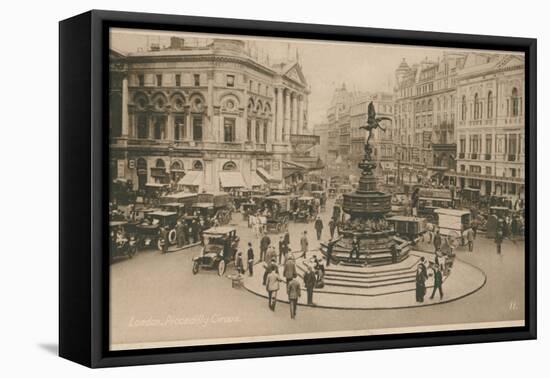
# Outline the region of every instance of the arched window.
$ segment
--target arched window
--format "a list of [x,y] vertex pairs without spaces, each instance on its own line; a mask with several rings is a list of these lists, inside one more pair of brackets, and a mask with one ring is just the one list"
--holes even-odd
[[155,163],[155,167],[158,168],[165,168],[165,163],[163,159],[157,159]]
[[467,106],[466,100],[466,96],[462,96],[461,111],[461,120],[464,121],[466,120]]
[[479,109],[480,111],[480,106],[478,93],[476,93],[474,97],[474,120],[476,120],[480,118]]
[[487,118],[492,118],[493,116],[493,96],[492,91],[490,91],[488,92],[487,101]]
[[173,161],[171,165],[171,170],[175,171],[179,171],[183,170],[183,164],[179,161],[175,160],[177,161]]
[[520,100],[517,88],[515,86],[512,91],[511,100],[511,112],[513,117],[515,117],[519,116],[520,112]]
[[202,171],[203,169],[203,165],[201,161],[197,160],[193,162],[192,169],[195,170]]
[[222,170],[227,171],[233,171],[237,170],[237,166],[236,165],[233,161],[228,161],[230,162],[227,162],[223,165]]

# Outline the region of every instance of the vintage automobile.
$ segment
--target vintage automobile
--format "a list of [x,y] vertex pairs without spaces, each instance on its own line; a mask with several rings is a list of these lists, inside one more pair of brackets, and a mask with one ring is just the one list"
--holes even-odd
[[447,189],[420,188],[418,195],[419,195],[418,204],[418,216],[426,218],[430,222],[435,222],[437,219],[436,209],[443,208],[445,209],[454,207],[454,203],[451,191]]
[[265,196],[266,191],[260,190],[254,190],[241,188],[231,192],[231,198],[233,202],[234,206],[236,210],[240,211],[243,203],[250,203],[250,200],[256,196]]
[[422,238],[424,234],[427,230],[427,222],[425,218],[398,215],[392,217],[386,218],[388,222],[393,225],[394,229],[398,236],[405,239],[410,241],[413,245],[417,243]]
[[190,212],[191,208],[186,206],[186,204],[178,202],[174,202],[172,203],[165,203],[160,205],[160,209],[164,211],[173,212],[177,213],[177,217],[180,218],[186,215],[188,215],[188,209]]
[[178,191],[180,192],[176,192],[170,193],[165,195],[160,198],[160,204],[173,203],[179,203],[184,204],[189,209],[193,204],[197,202],[198,195],[195,193],[190,193],[182,191]]
[[480,190],[475,188],[472,188],[466,187],[461,190],[461,205],[464,206],[469,206],[478,204],[480,201]]
[[304,222],[306,223],[314,220],[317,215],[314,204],[315,198],[310,196],[301,196],[297,200],[298,205],[296,210],[294,211],[293,216],[294,221],[299,222]]
[[161,250],[164,242],[167,242],[161,239],[160,234],[160,227],[168,227],[168,242],[171,246],[176,243],[176,233],[175,228],[178,218],[178,214],[175,212],[156,210],[147,213],[143,221],[136,225],[136,230],[138,246],[142,248],[152,247],[154,246]]
[[206,229],[203,233],[204,246],[200,255],[193,258],[192,270],[193,274],[197,274],[200,269],[217,269],[218,275],[222,276],[225,272],[227,265],[234,261],[234,257],[238,247],[239,238],[236,234],[236,229],[232,227],[223,226]]
[[135,235],[128,232],[127,229],[128,223],[124,221],[109,221],[110,235],[110,260],[111,262],[120,257],[132,258],[137,252],[137,241]]
[[290,217],[290,196],[275,195],[266,197],[262,202],[261,207],[267,215],[266,216],[265,230],[269,232],[283,232],[288,230],[288,224]]
[[166,184],[149,182],[146,183],[142,193],[145,203],[156,205],[160,203],[161,198],[168,190],[170,184]]
[[326,205],[327,197],[325,191],[319,190],[321,191],[313,191],[311,192],[311,196],[319,200],[320,206],[320,211],[324,212]]
[[471,214],[469,210],[446,209],[440,208],[435,210],[438,222],[437,222],[440,234],[449,238],[451,242],[455,243],[455,240],[460,240],[463,245],[463,233],[470,227],[471,219]]
[[490,238],[494,238],[496,236],[496,232],[499,226],[499,221],[504,219],[512,213],[509,208],[502,206],[494,206],[489,208],[489,212],[487,220],[485,226],[486,233],[486,237]]

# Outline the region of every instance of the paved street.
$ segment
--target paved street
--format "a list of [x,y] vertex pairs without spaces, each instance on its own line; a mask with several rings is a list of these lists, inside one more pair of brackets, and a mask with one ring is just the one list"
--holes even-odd
[[[272,336],[276,335],[359,330],[363,331],[384,328],[521,320],[524,315],[524,285],[523,281],[524,261],[524,242],[504,241],[502,256],[497,256],[494,242],[480,235],[476,241],[474,253],[465,252],[465,247],[460,248],[457,253],[458,258],[483,270],[487,276],[487,283],[482,289],[460,300],[435,306],[394,310],[336,310],[299,306],[297,320],[290,320],[288,304],[278,303],[275,313],[268,309],[267,300],[244,289],[232,289],[230,279],[218,276],[215,271],[202,271],[195,275],[191,273],[192,258],[200,253],[200,246],[164,255],[157,251],[141,251],[133,259],[117,261],[111,266],[111,320],[112,328],[111,341],[114,347],[134,347],[138,345],[152,345],[156,342],[183,342],[187,340],[238,337]],[[312,250],[317,247],[312,223],[307,225],[290,223],[291,246],[298,249],[300,233],[307,228]],[[242,247],[251,239],[258,257],[259,243],[247,227],[240,214],[234,214],[233,223],[237,225]],[[419,249],[432,250],[431,245],[420,243]],[[322,215],[327,225],[328,211]],[[234,269],[231,265],[226,273],[231,274]],[[282,289],[278,295],[287,297]],[[328,237],[328,229],[324,229],[324,236]],[[278,236],[272,235],[272,241],[278,240]]]

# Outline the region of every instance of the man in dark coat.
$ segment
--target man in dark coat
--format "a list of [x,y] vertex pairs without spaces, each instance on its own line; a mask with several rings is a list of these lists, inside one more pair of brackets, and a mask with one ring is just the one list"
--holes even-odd
[[334,219],[335,218],[331,218],[329,222],[329,226],[330,236],[332,240],[334,238],[334,234],[336,227],[336,223]]
[[308,270],[304,275],[303,279],[307,292],[307,304],[309,305],[313,305],[313,293],[316,282],[316,276],[311,266],[308,266]]
[[160,238],[162,243],[162,253],[167,253],[168,251],[168,247],[169,243],[168,238],[168,231],[166,227],[161,227],[160,232]]
[[357,236],[354,236],[352,242],[352,244],[350,252],[349,259],[352,259],[355,252],[355,254],[356,259],[359,259],[360,256],[359,251],[359,242]]
[[254,257],[254,253],[251,242],[248,242],[247,259],[248,266],[249,276],[253,276]]
[[185,242],[185,227],[182,221],[178,221],[176,227],[176,234],[177,244],[178,248],[182,248],[184,246]]
[[307,231],[305,231],[304,230],[303,235],[300,241],[302,254],[301,257],[306,258],[306,254],[309,248],[309,243],[307,237]]
[[294,257],[291,253],[284,266],[283,275],[286,280],[287,285],[287,287],[291,280],[292,280],[293,276],[297,274],[296,269]]
[[425,283],[428,277],[427,272],[427,270],[424,264],[420,263],[417,268],[416,275],[416,301],[420,303],[424,301],[424,297],[426,292],[426,288]]
[[280,239],[278,247],[279,247],[279,251],[278,260],[279,264],[286,261],[287,253],[287,246],[284,240],[284,237],[282,236],[281,235]]
[[497,254],[501,254],[501,246],[504,238],[504,234],[502,230],[502,228],[498,228],[495,235],[495,241],[497,248]]
[[260,260],[263,261],[265,260],[266,254],[268,248],[271,243],[271,241],[268,235],[264,235],[260,241]]
[[284,235],[284,241],[286,245],[287,249],[287,251],[289,250],[290,240],[289,232],[287,230]]
[[443,297],[442,282],[443,284],[443,276],[438,264],[434,264],[433,268],[434,274],[434,285],[432,293],[429,299],[433,299],[435,294],[438,289],[441,300]]
[[317,217],[317,218],[314,225],[316,232],[317,236],[317,240],[319,240],[321,239],[322,231],[324,226],[322,221],[320,217]]

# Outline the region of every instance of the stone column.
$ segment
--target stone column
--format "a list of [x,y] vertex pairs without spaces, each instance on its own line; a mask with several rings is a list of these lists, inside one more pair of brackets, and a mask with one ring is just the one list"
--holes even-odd
[[283,134],[284,132],[284,141],[289,141],[290,129],[291,124],[290,123],[290,94],[287,90],[287,93],[285,94],[284,115],[284,129]]
[[277,103],[276,112],[277,110],[276,119],[276,140],[278,141],[282,141],[283,139],[283,128],[284,124],[283,115],[283,106],[284,108],[283,99],[283,89],[278,87],[277,92],[277,97],[276,101]]
[[121,123],[122,121],[122,137],[128,137],[129,133],[129,128],[128,105],[128,80],[125,76],[122,81],[122,102],[121,100],[122,105],[121,114],[122,118]]
[[214,92],[213,88],[214,80],[214,73],[211,71],[207,73],[207,84],[208,88],[207,99],[207,117],[204,117],[203,124],[203,141],[209,140],[211,141],[216,139],[215,135],[219,132],[216,129],[216,124],[214,121],[214,109],[213,111],[214,103]]
[[303,97],[300,96],[299,99],[298,107],[298,111],[297,130],[298,128],[297,134],[304,134],[303,115],[303,110],[304,104]]
[[170,141],[174,141],[175,134],[174,127],[175,129],[174,117],[172,113],[168,113],[166,117],[166,121],[165,130],[166,139]]
[[296,93],[295,92],[291,99],[292,107],[292,115],[291,124],[292,122],[291,134],[297,134],[298,132],[298,105],[298,101]]

